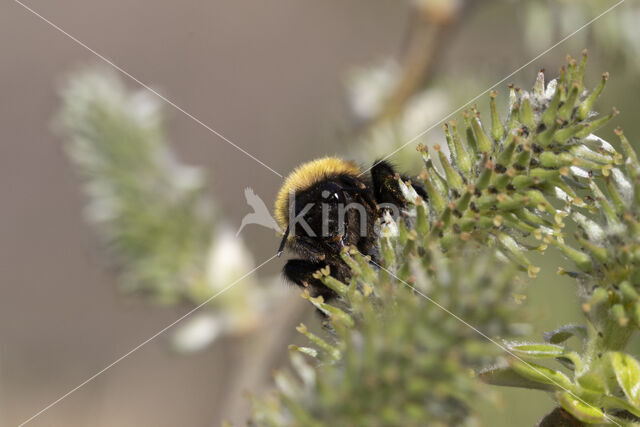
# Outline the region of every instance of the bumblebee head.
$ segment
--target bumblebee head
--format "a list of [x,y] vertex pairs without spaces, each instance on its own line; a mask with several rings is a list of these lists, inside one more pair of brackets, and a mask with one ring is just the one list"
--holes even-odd
[[[281,230],[285,230],[279,251],[281,253],[288,239],[292,223],[292,216],[304,215],[313,233],[309,233],[309,229],[303,230],[294,230],[305,236],[313,235],[328,244],[334,241],[337,246],[344,244],[335,233],[337,209],[337,203],[348,204],[348,197],[343,190],[363,184],[359,177],[361,170],[355,163],[334,157],[325,157],[300,165],[286,179],[275,200],[274,216]],[[324,203],[325,207],[321,209],[320,204]]]

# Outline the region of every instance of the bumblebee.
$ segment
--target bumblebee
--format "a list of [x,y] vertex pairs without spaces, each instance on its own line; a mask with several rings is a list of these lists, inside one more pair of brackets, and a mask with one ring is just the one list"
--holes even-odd
[[[284,232],[278,255],[287,247],[300,257],[296,259],[289,259],[283,269],[284,277],[298,286],[307,288],[312,296],[321,296],[326,300],[335,297],[335,293],[312,275],[317,271],[329,265],[332,276],[344,282],[350,280],[350,270],[339,254],[344,247],[355,247],[361,254],[371,256],[373,261],[378,262],[377,237],[377,221],[387,210],[394,214],[402,213],[408,201],[403,197],[397,179],[408,180],[406,176],[397,174],[392,165],[384,161],[375,162],[368,176],[353,162],[334,157],[324,157],[301,165],[288,176],[279,192],[275,203],[274,216],[280,227]],[[424,188],[414,184],[414,188],[421,197],[427,198]]]

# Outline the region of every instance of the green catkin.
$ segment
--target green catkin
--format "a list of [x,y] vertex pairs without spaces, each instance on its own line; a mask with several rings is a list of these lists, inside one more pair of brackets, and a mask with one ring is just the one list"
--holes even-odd
[[595,132],[607,123],[613,118],[618,115],[619,111],[615,108],[613,108],[609,115],[600,118],[593,121],[586,127],[582,130],[576,133],[575,137],[580,138],[585,138],[591,134]]
[[572,83],[570,91],[566,100],[563,105],[559,108],[558,113],[558,117],[563,121],[567,121],[571,116],[575,107],[576,102],[578,98],[580,90],[580,86],[576,83]]
[[605,263],[609,255],[606,248],[599,246],[580,236],[576,235],[575,237],[579,244],[595,259],[601,263]]
[[546,148],[552,141],[555,133],[561,123],[559,119],[552,123],[549,127],[540,133],[536,135],[536,142],[544,148]]
[[507,125],[507,132],[511,133],[512,132],[519,128],[521,124],[519,120],[520,118],[520,104],[521,103],[517,102],[512,105],[509,118]]
[[478,146],[470,119],[468,111],[464,111],[462,114],[465,124],[465,132],[467,144],[471,151],[475,156],[478,152]]
[[440,215],[444,210],[446,203],[444,198],[440,191],[436,189],[431,178],[432,175],[427,173],[425,171],[422,176],[426,191],[429,197],[429,201],[430,205],[434,210],[437,215]]
[[441,151],[439,146],[437,145],[433,147],[435,148],[438,154],[441,165],[444,170],[448,185],[453,189],[457,190],[459,193],[462,191],[464,184],[462,177],[459,174],[453,167],[451,163],[445,154]]
[[440,174],[436,169],[431,158],[430,153],[427,147],[419,143],[417,150],[421,152],[425,166],[427,175],[432,178],[432,184],[437,191],[444,197],[448,196],[449,187],[446,181]]
[[533,129],[535,126],[535,121],[533,111],[531,105],[530,99],[527,97],[525,97],[522,102],[520,108],[519,118],[520,122],[524,125],[529,129]]
[[458,162],[457,151],[453,141],[453,139],[451,135],[449,124],[443,124],[442,128],[445,134],[445,137],[452,161],[455,164],[459,163]]
[[602,75],[601,81],[594,91],[591,92],[587,97],[580,105],[577,111],[576,115],[579,120],[583,120],[587,118],[589,113],[591,112],[596,100],[604,88],[608,79],[609,74],[605,72]]
[[479,152],[484,153],[490,153],[492,150],[493,144],[484,132],[481,124],[479,116],[479,112],[474,107],[473,112],[473,116],[471,120],[472,125]]
[[526,170],[529,165],[531,157],[531,153],[530,144],[526,143],[520,145],[521,150],[516,156],[514,163],[515,166],[522,170]]
[[461,139],[458,131],[456,121],[451,122],[451,133],[455,149],[457,162],[457,167],[468,180],[471,176],[473,162],[471,156],[469,155],[470,149]]
[[519,143],[519,138],[514,135],[510,133],[505,142],[503,151],[499,154],[498,159],[498,164],[506,167],[511,164],[511,160],[516,147]]
[[491,131],[493,139],[496,143],[499,143],[505,135],[505,130],[497,110],[495,99],[497,95],[497,91],[491,91],[490,96],[490,106],[492,126],[492,131]]
[[556,122],[558,111],[558,106],[559,106],[564,88],[559,81],[554,95],[549,105],[542,115],[542,122],[546,128],[552,126]]
[[[476,108],[463,114],[465,139],[461,139],[454,121],[444,127],[451,158],[437,149],[444,177],[437,172],[426,148],[420,147],[426,167],[421,176],[428,197],[410,202],[396,228],[390,227],[380,240],[380,269],[352,248],[342,256],[354,275],[348,285],[333,280],[324,272],[318,277],[343,297],[340,311],[333,313],[326,302],[315,298],[312,303],[328,314],[328,324],[336,333],[336,348],[345,358],[345,363],[323,363],[323,353],[304,352],[320,360],[318,386],[309,390],[301,388],[288,396],[310,396],[308,408],[296,401],[293,411],[307,411],[294,421],[309,420],[348,425],[378,421],[392,425],[411,425],[427,418],[439,425],[465,425],[461,420],[446,418],[461,411],[440,410],[443,401],[456,403],[456,408],[471,408],[469,395],[452,388],[469,377],[460,374],[458,362],[474,357],[488,358],[483,344],[450,334],[449,325],[459,325],[439,317],[440,311],[423,309],[418,292],[440,302],[454,313],[468,314],[478,306],[494,328],[493,317],[504,311],[505,301],[519,299],[510,287],[495,288],[504,273],[504,284],[514,283],[506,268],[496,268],[481,262],[475,267],[477,253],[486,250],[511,267],[535,277],[539,270],[529,261],[532,251],[543,252],[554,245],[571,266],[557,271],[577,280],[587,328],[569,324],[552,333],[553,343],[506,343],[521,359],[506,358],[506,366],[478,372],[476,377],[492,384],[538,388],[553,392],[558,406],[581,422],[621,421],[623,411],[640,414],[640,406],[628,395],[630,373],[637,362],[623,347],[631,333],[640,327],[640,176],[640,163],[628,139],[618,129],[623,155],[605,141],[590,134],[616,114],[600,117],[590,111],[606,82],[606,74],[596,88],[583,96],[586,52],[580,64],[571,58],[556,82],[546,87],[542,71],[530,93],[510,87],[509,116],[504,123],[499,116],[494,92],[489,99],[490,128],[485,132]],[[394,391],[394,402],[380,401],[369,390]],[[567,349],[562,341],[573,335],[584,341],[575,351]],[[460,245],[473,251],[458,257]],[[460,273],[483,281],[460,280]],[[421,337],[428,337],[429,346],[419,347]],[[427,366],[433,368],[421,376],[419,368]],[[544,365],[529,362],[546,357]],[[455,372],[455,379],[438,379]],[[550,100],[546,95],[556,83]],[[562,368],[550,367],[560,360]],[[330,414],[331,421],[318,414]],[[493,336],[509,336],[495,331]]]

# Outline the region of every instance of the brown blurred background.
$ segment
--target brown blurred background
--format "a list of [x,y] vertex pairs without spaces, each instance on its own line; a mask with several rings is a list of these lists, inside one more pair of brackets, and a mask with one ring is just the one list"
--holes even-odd
[[[324,154],[345,153],[344,132],[350,128],[342,80],[350,67],[397,54],[402,48],[410,18],[408,5],[397,0],[307,1],[284,0],[260,1],[78,1],[54,2],[30,0],[27,5],[164,95],[284,175],[299,162]],[[109,269],[94,233],[83,218],[84,199],[74,173],[51,126],[58,104],[57,89],[65,75],[83,65],[100,61],[95,56],[11,0],[0,4],[0,128],[2,132],[0,143],[0,425],[17,425],[186,312],[190,307],[157,307],[141,299],[124,299],[116,292],[116,275]],[[226,339],[198,354],[183,357],[170,352],[163,337],[156,339],[34,420],[31,425],[90,426],[210,426],[228,418],[241,425],[248,406],[241,396],[244,388],[258,393],[270,384],[270,369],[281,365],[297,319],[282,333],[282,352],[263,364],[268,368],[239,386],[234,379],[260,355],[246,352],[252,338]],[[478,86],[468,99],[534,56],[522,50],[521,11],[516,2],[499,1],[479,4],[464,24],[446,37],[435,68],[440,72],[471,76]],[[281,179],[167,104],[168,129],[174,148],[184,162],[205,167],[218,206],[236,227],[247,210],[242,190],[249,185],[266,200],[273,200]],[[620,69],[606,96],[624,112],[618,122],[633,129],[634,103],[638,91],[637,72],[624,62],[612,63],[595,50],[587,82],[593,85],[600,71],[612,66]],[[556,69],[568,51],[577,56],[588,38],[563,44],[509,80],[528,86],[539,68]],[[507,406],[520,403],[521,419],[504,425],[531,425],[552,403],[536,394],[508,390]],[[247,227],[244,236],[259,263],[272,255],[279,242],[270,230]],[[575,310],[556,310],[551,306],[536,319],[538,332],[576,318]],[[493,408],[487,411],[490,424],[513,414]],[[261,269],[260,277],[275,274],[285,260],[279,260]],[[572,286],[564,284],[559,298],[572,299]],[[540,303],[545,287],[532,293],[530,301]],[[551,271],[540,281],[560,286]],[[602,10],[614,2],[602,2]]]

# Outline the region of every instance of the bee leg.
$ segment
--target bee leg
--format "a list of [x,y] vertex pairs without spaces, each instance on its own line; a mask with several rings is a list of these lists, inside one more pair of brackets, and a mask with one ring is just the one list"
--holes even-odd
[[313,297],[322,296],[325,301],[335,297],[335,293],[329,288],[324,285],[320,280],[313,277],[313,274],[322,268],[324,268],[326,264],[322,262],[313,262],[301,259],[290,259],[285,265],[283,269],[284,276],[290,281],[303,288],[306,288]]
[[402,196],[398,185],[395,179],[395,175],[396,173],[393,167],[387,161],[379,161],[374,164],[371,170],[372,181],[374,196],[378,204],[387,203],[402,206],[404,205],[404,200]]
[[[393,204],[401,208],[405,207],[407,202],[402,193],[396,179],[396,172],[392,165],[385,161],[377,161],[371,169],[371,175],[375,199],[378,204],[384,203]],[[427,200],[427,194],[425,189],[418,180],[409,177],[405,175],[400,175],[401,179],[404,181],[412,180],[412,186],[418,195]]]

